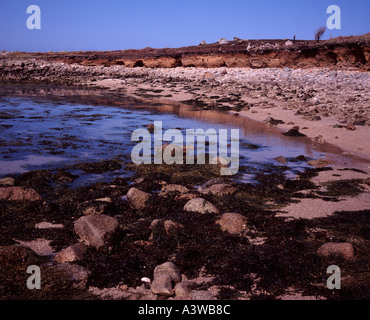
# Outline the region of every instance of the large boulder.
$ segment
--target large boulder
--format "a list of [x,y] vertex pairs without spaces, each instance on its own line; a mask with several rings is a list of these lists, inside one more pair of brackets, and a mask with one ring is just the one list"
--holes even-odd
[[132,188],[128,191],[127,195],[127,199],[129,203],[129,204],[133,209],[140,210],[144,209],[147,205],[151,195],[136,188]]
[[195,198],[190,200],[184,205],[184,210],[188,212],[196,212],[201,214],[212,213],[218,214],[219,210],[211,203],[202,198]]
[[167,263],[164,263],[155,267],[154,272],[154,278],[155,278],[161,275],[169,275],[172,281],[176,283],[180,282],[182,280],[181,275],[178,269],[174,263],[170,262],[165,262]]
[[37,201],[41,200],[41,197],[34,189],[30,188],[27,189],[22,187],[6,187],[4,188],[0,188],[0,200],[17,201]]
[[222,230],[231,234],[235,234],[237,235],[242,234],[248,231],[247,223],[247,219],[243,215],[236,213],[224,213],[219,221],[217,221],[217,224],[219,224]]
[[352,244],[350,243],[338,243],[330,242],[323,245],[317,250],[317,254],[322,257],[326,257],[335,256],[343,258],[347,260],[353,260],[354,258],[354,249]]
[[151,290],[154,294],[158,295],[167,296],[173,296],[174,292],[172,283],[178,283],[182,281],[181,275],[179,271],[175,265],[171,262],[167,262],[157,266],[154,270],[154,278],[151,284]]
[[111,217],[104,215],[93,215],[91,216],[85,216],[78,219],[74,224],[74,229],[76,233],[80,238],[84,242],[89,246],[94,247],[98,249],[110,245],[118,229],[119,225],[118,221]]

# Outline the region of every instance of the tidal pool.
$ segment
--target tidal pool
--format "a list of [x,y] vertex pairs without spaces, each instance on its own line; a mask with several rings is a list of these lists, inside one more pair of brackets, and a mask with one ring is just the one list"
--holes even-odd
[[[10,96],[2,96],[0,102],[0,176],[15,174],[37,169],[52,169],[62,165],[70,165],[82,162],[92,162],[130,156],[133,147],[139,142],[131,142],[131,135],[136,129],[144,128],[155,121],[162,121],[163,131],[170,129],[179,129],[185,137],[187,129],[214,129],[218,132],[222,129],[227,129],[229,138],[231,129],[240,129],[240,166],[257,169],[269,163],[279,165],[273,158],[283,156],[288,159],[287,175],[291,175],[307,166],[306,162],[295,160],[297,156],[303,155],[313,159],[325,157],[335,158],[338,162],[341,158],[336,148],[328,146],[314,146],[309,139],[285,137],[275,128],[270,128],[263,124],[222,112],[197,110],[185,105],[164,103],[152,105],[120,101],[119,106],[115,106],[96,103],[85,102],[83,96],[78,103],[58,97],[58,101],[46,98]],[[104,174],[89,174],[75,171],[83,180],[88,182],[127,176],[124,168]],[[248,181],[253,181],[252,169],[247,172],[240,172],[236,178]]]

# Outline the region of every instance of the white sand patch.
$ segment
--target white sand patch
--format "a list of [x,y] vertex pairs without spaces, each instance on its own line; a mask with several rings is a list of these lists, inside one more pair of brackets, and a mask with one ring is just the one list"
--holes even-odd
[[311,219],[325,217],[329,216],[337,211],[351,211],[370,210],[370,193],[364,193],[356,197],[346,198],[348,197],[338,197],[339,202],[325,201],[321,199],[303,199],[298,203],[291,204],[283,209],[283,212],[278,213],[277,216],[284,217],[292,217],[297,219],[301,218],[306,219]]

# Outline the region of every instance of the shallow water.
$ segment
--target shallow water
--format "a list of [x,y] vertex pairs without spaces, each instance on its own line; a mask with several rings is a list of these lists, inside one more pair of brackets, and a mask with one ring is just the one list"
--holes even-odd
[[[79,162],[98,161],[131,154],[132,148],[138,143],[131,141],[132,132],[137,129],[144,128],[154,121],[162,121],[164,130],[178,128],[185,135],[186,129],[214,129],[218,132],[222,129],[228,129],[228,138],[232,129],[240,129],[240,165],[258,166],[264,163],[279,164],[272,158],[283,155],[287,159],[303,155],[312,158],[316,158],[333,155],[333,150],[321,146],[321,149],[313,146],[308,139],[286,137],[277,132],[277,128],[267,128],[266,125],[219,112],[194,110],[187,106],[164,103],[153,107],[139,104],[134,107],[129,103],[120,106],[92,105],[79,104],[68,102],[45,100],[27,97],[2,97],[0,103],[0,176],[20,173],[35,169],[52,168],[62,164],[67,165]],[[100,175],[84,175],[84,181],[102,180],[126,175],[125,169]],[[294,175],[295,170],[300,170],[308,165],[304,162],[289,162],[288,175]],[[250,182],[252,178],[248,173],[239,177]]]

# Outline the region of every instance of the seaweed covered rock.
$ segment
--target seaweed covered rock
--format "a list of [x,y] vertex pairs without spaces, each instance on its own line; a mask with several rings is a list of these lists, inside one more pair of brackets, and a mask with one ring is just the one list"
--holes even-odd
[[90,163],[81,163],[75,166],[77,167],[77,168],[87,173],[94,173],[99,174],[111,171],[115,171],[121,169],[122,165],[119,160],[113,159],[111,160],[106,160],[98,162]]
[[26,272],[29,266],[35,265],[38,266],[42,260],[34,251],[27,247],[22,245],[13,245],[9,246],[0,247],[0,300],[7,299],[13,300],[28,299],[34,293],[27,288],[27,280],[30,275]]
[[286,133],[282,133],[283,135],[291,137],[306,137],[306,135],[301,133],[297,128],[293,128],[291,129],[287,132]]
[[80,209],[83,215],[98,215],[103,214],[106,208],[109,204],[109,202],[107,201],[101,201],[98,199],[99,200],[87,201],[79,205],[79,209]]
[[76,233],[80,238],[84,242],[89,246],[94,247],[98,249],[103,247],[108,246],[112,243],[114,236],[118,230],[119,224],[117,220],[113,218],[106,215],[94,215],[90,216],[85,216],[78,219],[74,224],[74,229]]
[[59,288],[64,289],[69,288],[77,290],[85,290],[90,272],[81,266],[76,264],[66,263],[56,263],[48,263],[41,265],[42,282],[41,285],[44,291],[49,287],[52,287],[55,291],[55,288]]
[[153,220],[150,226],[150,230],[154,231],[153,232],[151,236],[152,239],[155,229],[159,226],[163,227],[164,230],[168,237],[169,236],[170,236],[172,232],[174,232],[179,231],[184,229],[184,227],[182,224],[178,223],[175,222],[171,220],[170,220],[157,219]]
[[4,266],[8,264],[16,264],[20,262],[27,261],[35,261],[37,260],[37,256],[35,252],[28,247],[21,245],[14,245],[10,246],[0,247],[0,265]]

